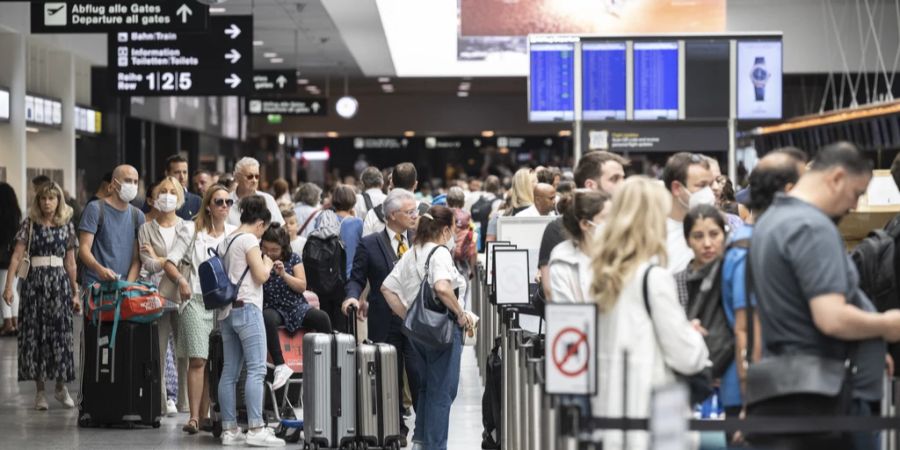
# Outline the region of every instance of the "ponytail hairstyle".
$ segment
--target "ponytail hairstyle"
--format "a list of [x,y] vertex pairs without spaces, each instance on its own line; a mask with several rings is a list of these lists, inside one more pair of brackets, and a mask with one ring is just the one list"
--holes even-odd
[[455,218],[454,212],[450,208],[443,206],[432,206],[426,213],[419,216],[415,239],[415,244],[421,246],[429,242],[434,242],[440,244],[444,244],[441,242],[437,242],[443,232],[444,228],[452,228]]
[[260,240],[277,244],[281,247],[281,260],[286,264],[288,264],[291,258],[292,250],[290,242],[290,238],[287,229],[277,222],[272,222],[264,232]]
[[560,208],[563,213],[563,225],[566,231],[576,243],[580,243],[590,236],[585,236],[581,228],[580,224],[582,220],[591,221],[597,214],[601,212],[610,200],[610,196],[606,192],[580,189],[571,194],[564,196],[566,200],[562,208]]

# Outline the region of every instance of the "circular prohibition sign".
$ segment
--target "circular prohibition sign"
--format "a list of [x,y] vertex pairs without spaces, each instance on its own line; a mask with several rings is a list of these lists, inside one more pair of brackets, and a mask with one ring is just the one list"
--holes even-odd
[[[584,363],[574,368],[567,368],[566,365],[571,359],[581,353],[579,350],[583,345],[585,350],[584,354],[589,356],[589,344],[587,338],[587,334],[573,327],[569,327],[561,330],[557,335],[553,342],[552,349],[553,363],[562,374],[570,377],[574,377],[585,373],[588,369],[588,365],[589,357],[584,358]],[[559,344],[565,336],[570,342],[560,347]]]

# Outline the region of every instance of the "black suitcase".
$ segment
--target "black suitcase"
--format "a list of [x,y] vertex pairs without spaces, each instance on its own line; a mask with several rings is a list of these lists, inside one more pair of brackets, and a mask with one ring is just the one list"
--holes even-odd
[[108,348],[114,324],[102,322],[96,325],[86,319],[83,329],[81,356],[82,371],[78,423],[80,427],[114,426],[126,426],[130,428],[137,424],[159,427],[162,414],[161,407],[161,378],[159,372],[160,350],[158,340],[158,328],[156,323],[144,324],[125,321],[119,321],[114,348]]

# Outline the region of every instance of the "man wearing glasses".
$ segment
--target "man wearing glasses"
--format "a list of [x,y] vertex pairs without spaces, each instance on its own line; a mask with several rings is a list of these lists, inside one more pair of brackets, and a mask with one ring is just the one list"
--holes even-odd
[[267,206],[271,214],[271,223],[285,224],[279,208],[274,198],[270,195],[264,192],[257,190],[259,185],[260,175],[260,167],[259,163],[256,159],[249,157],[245,157],[236,162],[234,173],[234,178],[237,185],[236,190],[230,195],[234,203],[229,213],[227,221],[230,225],[241,226],[240,218],[241,214],[239,207],[240,200],[247,196],[258,195],[264,198]]

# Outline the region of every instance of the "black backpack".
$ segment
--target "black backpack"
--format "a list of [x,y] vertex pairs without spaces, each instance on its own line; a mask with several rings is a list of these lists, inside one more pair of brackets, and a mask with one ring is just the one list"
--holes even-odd
[[[493,209],[493,204],[495,199],[490,199],[483,195],[479,200],[474,203],[471,208],[471,217],[473,221],[480,224],[480,234],[483,238],[478,241],[483,242],[486,235],[491,213]],[[480,252],[483,249],[479,249]]]
[[860,277],[860,282],[859,286],[866,294],[880,313],[889,309],[900,308],[900,291],[897,279],[900,266],[897,262],[897,241],[900,236],[900,220],[895,219],[884,229],[872,230],[868,235],[851,253],[852,259],[858,270]]
[[343,300],[345,294],[346,270],[346,252],[339,235],[335,234],[313,232],[309,237],[304,247],[302,257],[309,290],[316,293],[320,298],[333,299],[338,298]]

